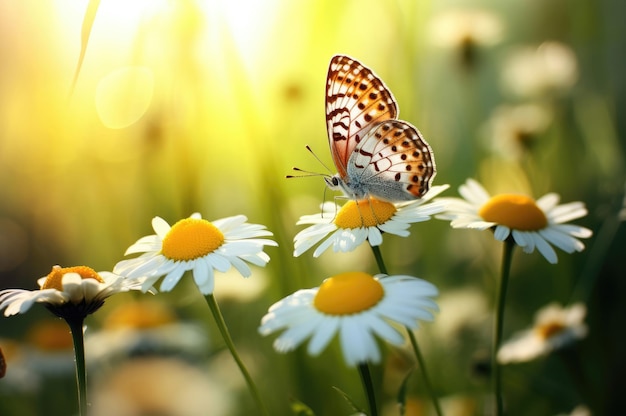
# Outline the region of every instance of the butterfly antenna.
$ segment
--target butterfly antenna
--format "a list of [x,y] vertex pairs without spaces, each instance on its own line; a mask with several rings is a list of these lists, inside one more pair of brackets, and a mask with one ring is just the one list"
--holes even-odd
[[302,173],[303,174],[295,175],[286,175],[286,178],[293,178],[310,177],[325,176],[324,174],[305,170],[301,169],[297,167],[293,167],[292,170],[298,172]]
[[305,147],[326,170],[331,174],[332,174],[332,172],[329,168],[317,155],[308,144]]
[[[297,167],[293,167],[292,169],[297,172],[301,172],[301,175],[286,175],[286,178],[298,178],[302,177],[325,176],[330,176],[326,174],[315,172],[304,170]],[[332,175],[332,172],[327,165],[323,163],[321,159],[316,155],[309,145],[304,146],[326,170]]]

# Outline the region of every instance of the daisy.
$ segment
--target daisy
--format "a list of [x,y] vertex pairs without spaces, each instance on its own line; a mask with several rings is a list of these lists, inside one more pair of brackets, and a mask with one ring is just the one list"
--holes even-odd
[[173,289],[186,271],[192,271],[196,285],[204,295],[212,294],[214,287],[214,270],[225,272],[233,265],[243,277],[249,277],[252,273],[246,262],[263,267],[269,260],[269,256],[263,252],[264,245],[277,246],[276,242],[268,239],[256,238],[273,235],[264,226],[246,223],[247,217],[239,215],[210,222],[201,218],[200,214],[196,213],[190,217],[179,221],[172,226],[160,217],[155,217],[151,223],[156,234],[144,237],[129,247],[125,254],[144,253],[140,256],[132,259],[120,261],[114,268],[114,272],[130,277],[147,277],[141,289],[146,292],[160,277],[165,276],[160,286],[160,291],[167,292]]
[[104,303],[105,299],[116,293],[139,289],[141,285],[140,280],[128,279],[109,272],[102,272],[98,273],[86,266],[82,266],[63,268],[59,266],[54,266],[49,274],[36,282],[41,286],[38,290],[8,289],[0,291],[0,310],[5,309],[4,315],[8,317],[20,313],[26,313],[34,303],[42,303],[56,315],[63,318],[84,317],[98,310]]
[[512,339],[504,343],[498,352],[497,358],[500,363],[522,362],[529,361],[558,349],[565,347],[586,336],[588,329],[584,321],[586,313],[586,308],[584,304],[580,303],[564,308],[558,304],[552,303],[541,309],[536,314],[533,328],[513,334]]
[[462,63],[470,67],[475,63],[478,48],[492,46],[498,43],[502,40],[505,28],[501,18],[497,15],[485,9],[474,8],[470,9],[452,8],[438,14],[432,19],[428,29],[432,43],[437,46],[458,51]]
[[444,205],[436,202],[426,203],[449,187],[449,185],[433,186],[423,198],[414,201],[396,204],[372,198],[357,201],[350,200],[342,206],[328,201],[321,206],[322,213],[302,216],[296,224],[313,224],[297,234],[294,239],[294,256],[298,256],[326,238],[313,253],[313,257],[318,257],[332,245],[334,252],[344,252],[353,251],[367,239],[372,246],[377,246],[383,243],[382,233],[384,232],[404,237],[408,236],[410,224],[429,220],[431,216],[444,211]]
[[550,125],[553,117],[549,109],[543,105],[533,104],[522,104],[518,105],[502,105],[496,108],[485,126],[487,145],[500,155],[508,159],[521,160],[539,141]]
[[326,279],[318,288],[299,290],[271,306],[268,312],[262,319],[259,331],[262,335],[268,335],[277,331],[286,330],[274,341],[274,348],[279,352],[287,352],[293,350],[309,338],[308,353],[315,356],[324,350],[335,335],[339,337],[344,358],[349,367],[368,362],[378,363],[381,357],[375,335],[394,345],[401,345],[405,339],[393,324],[400,324],[412,329],[418,329],[418,320],[433,321],[433,316],[430,310],[438,311],[436,303],[430,299],[438,294],[436,287],[430,283],[415,277],[400,275],[391,276],[381,275],[374,276],[361,272],[347,272]]
[[78,413],[82,416],[87,415],[87,401],[86,372],[84,354],[83,324],[86,316],[95,312],[102,306],[107,298],[117,293],[141,288],[142,280],[125,278],[121,276],[106,272],[97,273],[92,268],[81,266],[62,268],[58,266],[54,266],[48,275],[38,280],[39,290],[7,289],[0,292],[0,310],[5,309],[4,315],[9,316],[28,311],[34,303],[42,303],[54,314],[64,319],[69,326],[74,348],[76,375],[78,395]]
[[560,42],[550,41],[536,46],[525,46],[514,50],[504,62],[502,74],[502,83],[507,90],[520,97],[531,98],[548,94],[566,91],[573,87],[578,78],[578,63],[574,51],[568,46]]
[[592,231],[584,227],[565,223],[571,220],[583,217],[588,213],[582,201],[558,205],[560,197],[554,193],[547,194],[535,201],[527,196],[515,194],[501,194],[491,197],[479,183],[472,179],[468,179],[465,184],[459,187],[459,192],[463,198],[440,198],[439,200],[447,204],[446,211],[436,218],[451,220],[452,228],[466,228],[484,230],[494,228],[494,238],[500,241],[510,238],[527,253],[531,253],[536,249],[552,264],[557,263],[557,256],[552,245],[568,253],[579,252],[585,248],[584,244],[576,238],[590,238]]

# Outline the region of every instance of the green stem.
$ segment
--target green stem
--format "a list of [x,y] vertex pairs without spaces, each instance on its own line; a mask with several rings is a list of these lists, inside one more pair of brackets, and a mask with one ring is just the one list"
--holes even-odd
[[[424,359],[413,332],[410,327],[405,327],[411,341],[412,346],[422,373],[423,381],[430,396],[437,415],[442,416],[443,414],[438,398],[435,393],[429,378]],[[387,271],[379,246],[369,246],[371,247],[378,266],[381,273],[387,274]]]
[[501,272],[501,276],[497,293],[496,306],[496,314],[494,322],[492,353],[492,357],[491,361],[493,377],[493,387],[495,399],[495,415],[499,416],[503,415],[503,404],[501,380],[502,379],[501,368],[497,360],[497,354],[501,344],[502,338],[505,302],[506,294],[510,272],[513,251],[515,244],[513,240],[509,238],[504,243]]
[[422,370],[423,380],[428,393],[432,399],[433,405],[438,416],[442,416],[443,414],[439,401],[435,393],[431,383],[427,372],[426,367],[425,361],[422,354],[417,342],[415,335],[411,329],[407,327],[406,329],[410,339],[412,346],[420,367]]
[[370,246],[372,249],[375,258],[379,269],[381,273],[386,274],[388,274],[387,271],[379,246]]
[[362,363],[358,365],[358,368],[362,383],[367,396],[370,412],[370,416],[377,416],[378,414],[374,388],[368,364],[366,363]]
[[73,341],[75,360],[78,395],[79,416],[87,416],[87,404],[86,381],[86,372],[84,348],[83,327],[84,317],[78,318],[67,318],[65,319],[70,328]]
[[208,305],[214,317],[215,321],[227,347],[238,366],[247,384],[249,390],[257,404],[259,411],[262,415],[269,416],[269,414],[262,400],[258,390],[247,369],[238,354],[225,322],[215,298],[212,293],[205,296]]

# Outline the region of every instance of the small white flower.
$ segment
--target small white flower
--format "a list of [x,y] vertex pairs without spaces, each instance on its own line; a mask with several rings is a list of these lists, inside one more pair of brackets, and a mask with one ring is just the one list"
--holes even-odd
[[40,290],[9,289],[0,291],[0,310],[5,309],[4,315],[9,316],[28,311],[34,303],[42,303],[58,316],[65,317],[69,314],[76,314],[85,316],[94,312],[101,307],[107,297],[120,292],[140,289],[141,281],[133,279],[126,279],[113,273],[105,272],[96,273],[93,269],[83,266],[64,268],[55,265],[50,274],[37,280]]
[[522,248],[525,253],[532,253],[535,248],[553,265],[558,261],[553,245],[568,253],[579,252],[585,248],[584,244],[576,238],[591,238],[592,231],[584,227],[566,223],[571,220],[583,217],[588,213],[582,201],[558,205],[560,198],[555,192],[547,194],[535,201],[529,197],[517,194],[501,194],[491,197],[479,183],[469,178],[465,184],[459,187],[459,193],[464,198],[438,198],[447,204],[446,211],[436,218],[450,220],[452,228],[465,228],[483,230],[494,228],[494,238],[502,242],[511,236],[516,244]]
[[430,310],[438,311],[436,303],[431,298],[438,294],[436,287],[428,282],[414,277],[401,275],[391,276],[380,275],[374,276],[360,272],[347,272],[326,279],[320,287],[297,291],[271,306],[267,314],[263,317],[259,331],[263,335],[285,330],[274,342],[274,348],[279,352],[287,352],[293,350],[309,338],[308,353],[315,356],[321,353],[333,338],[338,334],[345,362],[351,366],[366,362],[378,363],[381,357],[375,335],[394,345],[400,345],[405,341],[402,335],[393,325],[400,324],[412,329],[418,328],[418,320],[433,321],[433,316]]
[[242,215],[225,218],[210,222],[201,218],[200,214],[195,213],[190,217],[179,221],[172,226],[160,217],[155,217],[151,223],[156,235],[145,236],[129,247],[125,254],[144,253],[140,256],[132,259],[120,261],[114,268],[114,272],[129,277],[147,277],[141,289],[146,292],[160,277],[165,276],[160,286],[160,291],[167,292],[173,289],[186,271],[192,271],[195,283],[204,295],[212,294],[214,287],[214,270],[225,272],[233,266],[246,278],[252,274],[247,262],[259,266],[265,266],[270,257],[263,251],[264,246],[277,246],[276,242],[268,239],[256,238],[273,235],[263,225],[246,223],[247,218]]
[[406,237],[410,234],[408,229],[412,223],[427,221],[435,214],[442,212],[444,208],[443,204],[431,202],[426,203],[449,187],[448,185],[434,186],[420,199],[414,201],[396,204],[372,198],[356,201],[352,199],[341,207],[334,203],[328,202],[322,205],[322,213],[302,216],[296,224],[314,224],[299,232],[294,239],[294,256],[298,256],[326,238],[313,253],[313,257],[318,257],[327,249],[332,246],[335,253],[352,251],[367,240],[373,246],[377,246],[383,243],[382,232]]
[[465,9],[453,8],[440,13],[434,17],[429,27],[430,37],[433,43],[445,47],[464,47],[468,44],[472,44],[489,46],[497,43],[503,38],[504,26],[502,20],[495,14],[487,10],[477,9]]
[[584,322],[586,311],[585,304],[577,303],[566,309],[555,303],[551,303],[537,312],[534,325],[531,329],[519,332],[513,335],[512,339],[502,345],[497,356],[499,362],[504,364],[514,362],[522,362],[529,361],[571,344],[577,340],[584,338],[589,330]]
[[572,49],[566,45],[558,42],[551,41],[542,43],[537,47],[528,46],[519,48],[512,53],[505,62],[502,74],[502,81],[505,88],[520,97],[534,97],[543,95],[548,93],[568,90],[576,83],[578,76],[578,66],[576,57]]
[[508,159],[519,160],[533,147],[542,135],[549,127],[553,117],[549,109],[544,106],[536,104],[523,104],[514,106],[508,105],[502,105],[496,108],[485,127],[485,135],[488,141],[487,145],[498,154]]

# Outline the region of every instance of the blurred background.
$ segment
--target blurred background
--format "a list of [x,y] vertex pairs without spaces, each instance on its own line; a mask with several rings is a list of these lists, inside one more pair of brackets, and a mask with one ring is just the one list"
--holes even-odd
[[[337,387],[365,406],[357,371],[345,367],[336,343],[319,357],[308,357],[304,348],[280,356],[256,330],[269,305],[298,289],[317,286],[325,277],[355,268],[376,274],[376,264],[367,246],[351,253],[291,256],[299,216],[315,213],[326,197],[322,178],[284,179],[294,166],[326,174],[327,170],[304,149],[307,144],[330,167],[324,112],[325,77],[332,54],[349,54],[376,71],[398,100],[401,118],[417,125],[434,150],[438,171],[434,184],[451,184],[444,196],[457,196],[458,186],[473,176],[491,192],[522,192],[538,198],[548,192],[560,193],[563,202],[584,201],[590,215],[575,222],[595,231],[584,252],[570,255],[559,251],[559,264],[550,266],[539,254],[515,253],[505,319],[504,338],[531,325],[536,310],[551,302],[587,304],[589,335],[566,352],[504,367],[504,395],[511,415],[566,415],[582,403],[598,416],[618,413],[626,373],[624,231],[626,64],[625,4],[617,0],[438,1],[136,0],[53,0],[0,0],[0,288],[37,288],[36,281],[55,265],[84,265],[110,271],[129,245],[152,232],[150,220],[157,215],[172,223],[197,211],[210,220],[241,213],[272,230],[281,247],[266,250],[273,260],[246,280],[235,274],[218,274],[215,294],[239,348],[273,414],[289,414],[292,399],[308,404],[317,415],[349,415],[352,408],[331,386]],[[192,282],[183,282],[170,294],[116,296],[86,322],[89,393],[95,415],[255,415],[254,405],[212,322],[204,301]],[[494,296],[502,248],[489,233],[451,229],[447,222],[435,220],[413,226],[408,239],[388,235],[382,249],[390,273],[419,275],[440,287],[440,315],[417,332],[436,390],[450,415],[485,415],[490,391],[488,363]],[[0,415],[76,415],[73,361],[67,329],[42,307],[33,307],[27,314],[0,320],[0,344],[7,361],[7,376],[0,381]],[[402,381],[415,365],[408,350],[384,347],[386,360],[374,370],[385,414],[399,414],[392,404]],[[417,369],[408,382],[412,414],[433,414]],[[82,46],[86,47],[80,70],[76,71]]]

